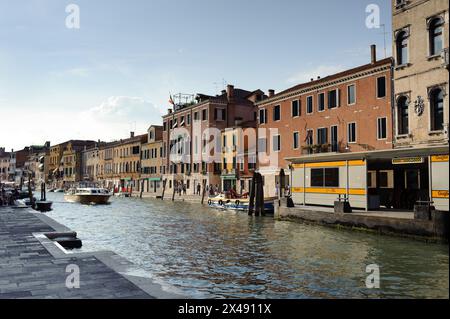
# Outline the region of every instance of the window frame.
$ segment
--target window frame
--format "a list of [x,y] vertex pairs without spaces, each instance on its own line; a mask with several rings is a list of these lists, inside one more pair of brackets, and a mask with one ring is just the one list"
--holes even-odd
[[[387,122],[387,117],[378,117],[377,120],[377,140],[381,141],[383,140],[387,140],[388,135]],[[385,129],[384,133],[385,137],[380,137],[380,120],[384,120],[385,122]]]
[[[325,112],[326,108],[326,92],[321,92],[317,94],[317,106],[318,112]],[[320,106],[320,96],[323,96],[323,108],[321,111]]]
[[[387,82],[385,74],[384,76],[380,76],[376,78],[376,98],[379,99],[385,99],[387,95]],[[379,79],[382,79],[380,78],[384,78],[384,96],[379,97]]]
[[[350,144],[357,144],[357,123],[355,122],[348,122],[347,125],[347,143]],[[353,137],[354,137],[354,141],[350,141],[350,125],[351,125],[354,124],[355,129],[355,133]]]
[[[340,107],[340,92],[339,88],[334,88],[336,89],[329,90],[327,96],[328,105],[327,105],[329,110],[336,109]],[[331,102],[330,96],[331,92],[336,92],[336,96],[335,94],[336,100],[336,106],[332,107],[330,107],[330,100]]]
[[[351,84],[347,85],[347,106],[352,106],[356,104],[357,103],[356,88],[356,83]],[[350,103],[349,100],[350,95],[349,92],[350,87],[354,87],[354,99],[353,103]]]
[[[314,112],[314,100],[313,95],[310,95],[306,97],[306,114],[309,115],[313,114]],[[307,102],[311,101],[311,112],[309,112],[309,103]]]
[[[273,106],[273,110],[271,111],[273,111],[272,118],[273,122],[277,122],[281,121],[281,105],[279,104]],[[277,108],[278,110],[278,119],[275,119],[276,111]]]
[[[298,131],[294,131],[293,134],[293,148],[294,150],[298,150],[300,147],[300,132]],[[296,134],[297,136],[297,147],[295,146],[296,142]]]
[[[272,136],[272,151],[276,153],[282,152],[281,151],[281,134],[276,134]],[[277,136],[277,144],[278,148],[276,151],[275,147],[274,138],[276,138]]]
[[[291,116],[292,118],[296,118],[300,117],[301,113],[300,115],[300,99],[295,100],[291,101]],[[297,102],[297,115],[294,115],[294,103]]]

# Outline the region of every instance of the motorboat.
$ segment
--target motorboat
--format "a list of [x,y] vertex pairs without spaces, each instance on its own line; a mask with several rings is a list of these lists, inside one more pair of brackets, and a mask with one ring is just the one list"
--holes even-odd
[[67,191],[64,196],[64,199],[68,202],[86,204],[90,205],[91,204],[102,204],[100,205],[108,204],[109,200],[112,195],[108,190],[101,188],[72,188]]
[[[244,211],[248,211],[250,203],[250,200],[248,194],[246,194],[239,196],[235,194],[226,193],[222,193],[215,196],[208,196],[208,206],[215,208],[221,209],[232,210]],[[274,209],[274,202],[275,198],[264,198],[264,211],[267,213],[273,213]]]

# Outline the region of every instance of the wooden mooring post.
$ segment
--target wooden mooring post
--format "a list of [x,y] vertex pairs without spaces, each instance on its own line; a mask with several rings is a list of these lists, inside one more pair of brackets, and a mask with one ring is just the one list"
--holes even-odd
[[166,190],[167,178],[163,180],[163,188],[162,193],[161,200],[164,200],[165,190]]
[[142,200],[143,195],[144,185],[144,180],[141,181],[140,197]]
[[256,174],[258,173],[254,173],[251,181],[250,190],[250,194],[248,211],[248,215],[250,215],[250,216],[254,214],[255,196],[255,188]]
[[264,215],[264,194],[262,180],[262,175],[258,173],[256,177],[256,207],[255,214],[256,216],[260,216]]
[[177,181],[174,180],[172,185],[173,187],[172,201],[176,200],[175,199],[176,192],[177,186]]
[[204,204],[204,200],[206,192],[206,188],[207,180],[203,180],[202,185],[203,183],[203,187],[202,198],[201,202],[202,206]]

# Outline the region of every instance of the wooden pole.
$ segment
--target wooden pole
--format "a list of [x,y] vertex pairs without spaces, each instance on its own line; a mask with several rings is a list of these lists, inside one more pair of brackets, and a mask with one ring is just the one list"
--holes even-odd
[[254,207],[255,201],[255,193],[256,177],[256,173],[254,173],[251,181],[250,190],[250,194],[248,211],[248,215],[253,215],[255,206]]
[[261,176],[258,172],[255,177],[255,179],[256,205],[255,215],[257,216],[261,216],[261,206],[263,202],[263,198],[261,198]]
[[28,192],[30,200],[30,202],[33,208],[34,208],[33,193],[32,194],[31,183],[31,177],[29,174],[28,179]]
[[204,200],[206,192],[206,182],[208,181],[204,180],[203,181],[203,187],[202,198],[201,202],[202,206],[204,204]]
[[175,199],[175,197],[176,191],[177,181],[174,180],[172,185],[173,187],[172,201],[176,200]]
[[141,181],[140,197],[142,200],[144,185],[144,180]]
[[164,179],[163,184],[163,188],[162,193],[161,200],[164,200],[165,191],[166,189],[167,179]]

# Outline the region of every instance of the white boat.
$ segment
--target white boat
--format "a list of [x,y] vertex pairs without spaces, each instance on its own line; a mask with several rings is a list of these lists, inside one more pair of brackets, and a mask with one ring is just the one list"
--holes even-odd
[[67,202],[86,204],[108,204],[109,199],[112,195],[108,190],[100,188],[72,188],[74,189],[69,189],[69,191],[65,193],[64,198]]
[[[227,196],[224,194],[220,194],[217,196],[210,196],[208,199],[208,204],[210,207],[222,209],[242,211],[247,211],[249,207],[250,201],[248,197],[239,198]],[[275,198],[264,198],[264,211],[268,213],[273,213],[274,209],[274,202]]]

